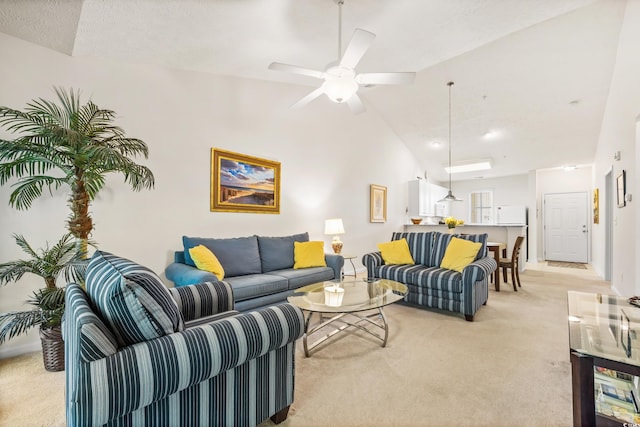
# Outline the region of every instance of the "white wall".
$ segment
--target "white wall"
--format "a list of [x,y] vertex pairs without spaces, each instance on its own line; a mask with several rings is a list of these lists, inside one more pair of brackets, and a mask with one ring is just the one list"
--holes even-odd
[[528,174],[494,178],[469,180],[461,181],[456,181],[452,183],[452,192],[459,198],[463,199],[463,202],[451,203],[451,212],[454,217],[462,219],[466,222],[469,222],[470,216],[470,193],[480,191],[493,191],[493,198],[494,206],[507,205],[520,205],[527,206],[527,196],[526,191],[528,184]]
[[[83,102],[90,98],[101,107],[114,110],[118,116],[116,123],[126,130],[128,136],[140,138],[149,145],[150,159],[138,161],[149,166],[156,177],[155,190],[133,192],[119,175],[113,175],[91,208],[95,226],[93,237],[101,249],[132,259],[161,274],[172,258],[174,250],[182,249],[181,236],[232,237],[256,234],[277,236],[308,231],[312,240],[323,240],[329,252],[331,236],[323,236],[324,218],[343,217],[346,233],[342,237],[345,253],[357,255],[356,267],[362,268],[360,256],[376,249],[376,243],[390,239],[392,231],[400,230],[405,219],[406,184],[419,167],[404,145],[372,110],[354,117],[346,106],[319,99],[301,110],[289,110],[289,106],[308,92],[310,88],[83,58],[73,58],[0,34],[0,56],[8,66],[0,67],[0,104],[22,110],[34,98],[54,99],[53,86],[71,87],[82,90]],[[209,212],[210,150],[212,146],[281,162],[281,213],[277,215]],[[55,242],[66,232],[65,221],[68,214],[65,191],[41,198],[27,211],[18,211],[8,206],[10,186],[0,187],[0,263],[21,258],[22,254],[10,236],[21,232],[34,247],[42,247],[46,241]],[[22,281],[0,288],[0,312],[24,309],[23,302],[32,291],[42,286],[38,277],[25,277]],[[388,221],[384,224],[369,222],[369,184],[388,186]],[[36,332],[1,345],[0,357],[40,348]],[[4,132],[0,138],[11,138]]]
[[[624,22],[620,34],[616,62],[594,162],[593,188],[604,189],[604,176],[613,167],[613,179],[624,169],[627,173],[627,187],[629,193],[637,193],[638,183],[638,161],[636,150],[640,141],[636,133],[636,125],[640,111],[640,55],[638,55],[638,42],[640,35],[640,1],[629,1],[626,6]],[[640,264],[636,251],[640,237],[638,233],[636,208],[637,198],[622,208],[613,207],[613,218],[606,218],[601,210],[600,224],[593,226],[593,265],[599,271],[604,271],[605,221],[610,220],[613,224],[613,245],[612,286],[615,292],[621,295],[637,295],[640,291],[640,284],[637,279],[636,265]],[[621,154],[621,161],[614,161],[613,156],[619,150]]]

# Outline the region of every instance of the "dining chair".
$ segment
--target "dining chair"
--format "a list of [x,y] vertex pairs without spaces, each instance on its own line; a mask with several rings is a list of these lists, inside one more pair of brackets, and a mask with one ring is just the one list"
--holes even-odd
[[516,282],[518,287],[522,287],[521,286],[519,275],[519,257],[522,244],[524,240],[524,236],[518,236],[515,242],[511,258],[501,258],[498,264],[498,268],[502,268],[504,282],[507,283],[507,269],[511,269],[511,277],[514,291],[517,291]]

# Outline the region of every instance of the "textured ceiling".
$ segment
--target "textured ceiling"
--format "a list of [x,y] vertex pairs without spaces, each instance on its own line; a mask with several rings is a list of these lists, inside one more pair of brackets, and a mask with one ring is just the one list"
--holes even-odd
[[[452,149],[454,162],[476,158],[491,158],[495,169],[481,173],[485,177],[512,175],[535,169],[592,163],[611,78],[625,1],[619,0],[346,0],[343,9],[343,49],[354,28],[363,28],[378,35],[355,70],[359,72],[417,71],[415,83],[409,86],[386,86],[361,88],[360,93],[369,114],[379,114],[413,152],[431,177],[440,180],[447,178],[442,166],[447,162],[448,119],[447,81],[455,81],[452,91]],[[319,80],[267,70],[272,60],[322,70],[338,56],[338,6],[331,0],[0,0],[0,31],[73,56],[91,56],[309,86],[300,90],[301,96],[319,84]],[[502,134],[492,141],[481,138],[488,130],[499,130]],[[316,104],[331,102],[323,96],[305,107],[312,115]],[[453,180],[478,177],[479,173],[455,175]],[[432,141],[441,141],[440,148],[433,148]],[[345,105],[334,106],[351,114]],[[282,99],[291,105],[298,99]]]

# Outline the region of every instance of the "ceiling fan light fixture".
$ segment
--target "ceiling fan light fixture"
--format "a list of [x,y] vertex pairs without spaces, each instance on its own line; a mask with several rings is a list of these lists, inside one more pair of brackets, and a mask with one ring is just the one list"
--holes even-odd
[[347,68],[338,66],[333,66],[326,71],[325,81],[322,86],[324,92],[330,100],[336,103],[341,103],[345,102],[353,96],[358,91],[358,85],[355,79],[355,72]]
[[360,86],[407,84],[413,83],[416,72],[380,72],[356,74],[355,70],[360,60],[376,37],[373,33],[362,29],[356,28],[344,51],[342,49],[342,6],[345,0],[332,0],[339,6],[338,21],[338,59],[328,65],[326,70],[322,71],[274,62],[269,65],[269,69],[303,75],[323,80],[321,85],[291,106],[291,108],[300,108],[324,94],[332,101],[339,104],[345,103],[354,114],[365,112],[365,107],[357,92]]

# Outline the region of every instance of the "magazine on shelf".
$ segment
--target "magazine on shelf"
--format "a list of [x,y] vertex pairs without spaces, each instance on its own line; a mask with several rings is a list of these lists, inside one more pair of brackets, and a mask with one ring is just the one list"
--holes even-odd
[[621,379],[616,376],[611,376],[610,373],[599,373],[597,370],[594,374],[594,383],[596,394],[596,398],[609,404],[614,404],[636,413],[640,413],[640,396],[633,382],[625,379]]

